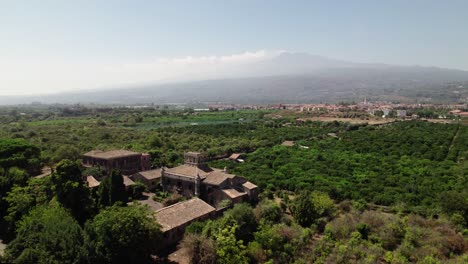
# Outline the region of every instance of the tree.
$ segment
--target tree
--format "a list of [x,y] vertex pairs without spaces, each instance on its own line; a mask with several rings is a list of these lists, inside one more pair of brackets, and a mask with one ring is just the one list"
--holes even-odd
[[34,178],[29,179],[28,185],[23,187],[16,185],[9,191],[3,199],[3,206],[5,211],[3,219],[5,221],[1,223],[1,231],[3,234],[3,240],[8,241],[14,238],[17,226],[22,217],[28,214],[33,207],[37,205],[42,205],[47,203],[51,200],[52,196],[50,189],[50,178],[48,177],[38,179]]
[[52,161],[57,162],[61,162],[59,161],[67,159],[73,161],[78,159],[80,157],[80,153],[78,149],[76,147],[68,145],[61,145],[54,153],[52,160]]
[[315,191],[311,193],[311,197],[312,203],[319,217],[329,216],[332,215],[335,209],[334,201],[325,193]]
[[248,263],[248,259],[246,255],[246,248],[241,240],[236,240],[235,234],[238,227],[236,223],[232,223],[225,226],[219,230],[217,234],[215,234],[215,239],[217,247],[217,254],[219,263],[228,264],[235,264]]
[[301,226],[305,227],[309,227],[317,221],[321,217],[331,216],[335,208],[334,206],[334,202],[327,194],[320,192],[312,192],[304,191],[298,196],[294,202],[292,210],[293,215],[295,219]]
[[253,234],[257,229],[258,225],[254,214],[252,208],[248,204],[242,203],[244,204],[236,204],[233,208],[225,213],[225,217],[232,217],[236,222],[238,226],[236,230],[236,238],[245,242],[249,241],[253,238]]
[[111,175],[102,181],[99,187],[98,193],[99,195],[99,202],[100,206],[111,206],[118,202],[125,204],[127,203],[127,194],[121,173],[117,170],[112,170]]
[[89,189],[84,185],[84,181],[82,180],[80,168],[78,164],[69,160],[63,160],[57,165],[55,173],[51,176],[52,184],[52,189],[58,200],[63,206],[71,210],[72,214],[78,221],[82,223],[91,215],[93,207],[93,202],[91,198]]
[[467,191],[463,192],[451,191],[447,191],[449,192],[445,192],[440,195],[440,205],[443,211],[449,215],[455,214],[456,213],[462,216],[467,223],[468,221],[468,200],[467,196],[468,192]]
[[181,242],[181,246],[185,251],[190,260],[190,263],[195,264],[213,264],[218,263],[217,258],[216,250],[216,246],[214,240],[203,235],[199,234],[190,233],[184,236]]
[[126,207],[113,206],[102,210],[96,217],[85,225],[85,240],[86,246],[89,252],[88,261],[91,263],[150,263],[152,254],[153,256],[161,246],[161,234],[159,225],[157,224],[152,212],[142,206],[133,205]]
[[83,234],[80,226],[64,208],[57,204],[37,207],[33,210],[20,223],[17,231],[18,235],[8,246],[6,250],[6,259],[12,263],[73,263],[83,263],[85,253],[83,245]]
[[306,191],[304,191],[296,198],[294,207],[292,211],[295,219],[301,226],[306,227],[310,227],[314,222],[317,217],[318,219],[318,214],[316,211],[311,198],[310,192]]
[[139,199],[143,197],[143,192],[147,191],[147,187],[144,183],[140,181],[136,181],[135,184],[131,185],[130,188],[131,191],[131,195],[133,199]]
[[282,214],[281,208],[273,201],[269,200],[264,200],[255,208],[255,212],[258,220],[258,222],[274,223],[278,223],[281,220]]
[[40,149],[36,146],[29,143],[21,139],[0,139],[0,168],[8,169],[12,167],[17,167],[25,170],[31,175],[37,175],[40,171]]

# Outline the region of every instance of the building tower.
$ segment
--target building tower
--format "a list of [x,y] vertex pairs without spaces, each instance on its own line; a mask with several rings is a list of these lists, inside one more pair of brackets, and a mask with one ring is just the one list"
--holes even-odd
[[199,166],[204,164],[204,158],[203,154],[196,152],[188,152],[184,154],[185,162],[184,162],[186,165]]

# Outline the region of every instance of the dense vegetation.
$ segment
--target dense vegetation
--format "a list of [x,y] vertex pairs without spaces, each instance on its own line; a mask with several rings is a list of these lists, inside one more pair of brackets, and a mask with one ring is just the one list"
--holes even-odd
[[[358,209],[349,200],[336,205],[326,194],[305,192],[295,199],[282,204],[283,209],[271,200],[265,200],[254,208],[244,204],[236,205],[220,219],[194,223],[187,228],[185,237],[181,244],[181,249],[188,257],[192,263],[391,263],[465,263],[468,259],[464,253],[466,249],[466,239],[446,220],[425,219],[413,214],[403,216],[371,210]],[[308,210],[299,212],[305,200],[309,200]],[[303,217],[308,218],[307,222],[297,221]],[[292,210],[294,218],[289,214]]]
[[[97,191],[91,191],[82,180],[83,171],[79,164],[80,154],[93,149],[110,149],[119,148],[150,152],[154,167],[178,165],[186,151],[202,151],[212,160],[210,164],[247,178],[261,187],[263,200],[257,205],[237,205],[220,219],[194,224],[188,228],[182,247],[194,263],[237,263],[256,262],[283,263],[287,262],[306,263],[402,263],[411,262],[430,263],[466,261],[468,210],[467,156],[468,152],[468,127],[457,124],[437,124],[417,121],[399,122],[376,126],[361,124],[308,122],[296,124],[294,115],[283,117],[259,111],[207,112],[199,113],[192,110],[105,108],[41,108],[6,109],[0,119],[0,238],[9,244],[2,262],[23,263],[146,263],[160,252],[160,232],[151,212],[146,208],[126,204],[145,189],[140,185],[126,192],[120,173],[116,171],[102,182]],[[54,171],[51,177],[35,178],[42,166],[54,166]],[[246,153],[243,163],[221,159],[234,152]],[[285,139],[297,141],[294,147],[280,146]]]
[[[90,190],[81,178],[82,172],[78,163],[63,159],[56,167],[56,171],[49,177],[39,178],[31,178],[21,185],[16,184],[8,191],[3,199],[2,228],[1,237],[9,243],[6,251],[5,260],[9,263],[150,263],[153,256],[157,254],[160,247],[160,230],[151,211],[145,207],[122,203],[122,199],[127,200],[127,195],[122,180],[122,176],[116,172],[112,172],[120,181],[120,186],[112,180],[110,184],[113,188],[108,192],[104,191],[106,183],[94,198]],[[107,199],[107,203],[100,202]]]
[[233,173],[244,175],[265,189],[276,190],[319,190],[327,193],[337,200],[349,199],[366,201],[381,205],[393,205],[428,215],[438,214],[443,208],[441,204],[449,194],[459,197],[468,197],[468,169],[465,162],[468,151],[468,131],[466,126],[427,123],[423,122],[402,122],[378,127],[369,126],[339,134],[339,138],[315,139],[299,141],[300,146],[292,147],[276,146],[272,148],[262,148],[248,155],[244,164],[225,161],[216,161],[212,164],[219,167],[227,166]]

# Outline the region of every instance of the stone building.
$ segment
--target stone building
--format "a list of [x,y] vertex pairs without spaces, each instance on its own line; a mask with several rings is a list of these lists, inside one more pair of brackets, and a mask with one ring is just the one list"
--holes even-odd
[[214,217],[216,213],[216,209],[199,198],[192,198],[192,199],[185,201],[160,209],[155,212],[155,217],[157,221],[161,226],[161,230],[163,233],[163,244],[166,246],[172,245],[179,241],[183,237],[186,226],[195,221],[199,221]]
[[226,169],[222,170],[221,169],[211,168],[205,164],[204,156],[200,153],[192,152],[185,153],[185,160],[184,164],[173,168],[161,169],[161,183],[163,190],[170,192],[174,192],[190,198],[195,196],[199,197],[213,206],[218,207],[221,201],[228,200],[233,203],[248,202],[255,202],[258,198],[258,187],[252,183],[249,182],[243,177],[228,173]]
[[102,151],[98,150],[94,150],[86,153],[82,156],[82,165],[85,167],[92,167],[97,166],[101,168],[109,174],[110,174],[112,170],[117,169],[121,171],[125,175],[130,175],[141,171],[145,171],[150,169],[150,158],[149,154],[145,154],[124,150]]
[[140,181],[146,185],[148,189],[148,190],[153,191],[158,187],[161,182],[161,176],[162,170],[163,169],[159,168],[157,169],[139,172],[134,174],[130,176],[133,181]]

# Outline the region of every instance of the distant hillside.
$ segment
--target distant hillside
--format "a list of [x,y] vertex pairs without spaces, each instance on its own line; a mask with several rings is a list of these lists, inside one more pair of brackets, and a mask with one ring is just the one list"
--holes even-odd
[[15,104],[36,101],[47,103],[92,103],[115,104],[153,103],[184,103],[207,102],[246,103],[277,103],[332,102],[356,100],[361,100],[365,97],[371,100],[383,100],[409,102],[466,102],[468,98],[468,72],[464,71],[431,67],[409,66],[394,66],[382,64],[367,64],[347,62],[299,53],[284,53],[279,56],[236,68],[232,68],[230,72],[221,72],[212,80],[191,81],[180,83],[173,83],[124,87],[112,89],[60,94],[44,96],[12,97],[0,97],[0,104]]

